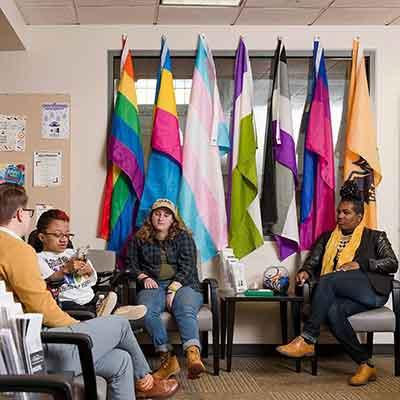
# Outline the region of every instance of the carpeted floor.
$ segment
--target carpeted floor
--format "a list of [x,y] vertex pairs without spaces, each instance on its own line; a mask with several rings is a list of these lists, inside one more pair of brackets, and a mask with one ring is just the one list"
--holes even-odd
[[[393,376],[393,357],[385,356],[378,356],[374,358],[378,371],[378,380],[363,387],[357,388],[352,387],[347,384],[347,378],[354,372],[356,367],[352,361],[344,356],[322,357],[319,362],[319,374],[315,377],[311,375],[309,362],[304,362],[302,373],[296,373],[294,363],[290,360],[278,357],[257,358],[253,357],[233,357],[232,373],[225,372],[225,361],[221,363],[222,369],[219,377],[207,373],[197,380],[187,380],[185,367],[177,377],[181,385],[180,390],[172,399],[179,400],[187,399],[194,400],[220,400],[224,399],[243,400],[381,400],[400,400],[400,379]],[[212,372],[212,358],[208,358],[207,369]],[[181,367],[185,365],[181,358]]]

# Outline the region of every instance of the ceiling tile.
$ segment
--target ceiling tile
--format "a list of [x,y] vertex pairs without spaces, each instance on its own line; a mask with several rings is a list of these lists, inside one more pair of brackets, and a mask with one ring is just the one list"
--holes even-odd
[[319,17],[315,23],[317,25],[384,25],[390,22],[398,16],[400,15],[400,8],[394,9],[396,8],[329,8]]
[[77,7],[88,7],[86,6],[94,7],[111,6],[115,7],[124,6],[149,5],[147,6],[154,5],[159,1],[157,0],[75,0]]
[[393,8],[400,7],[400,0],[335,0],[331,7],[336,8],[336,7],[355,8]]
[[235,25],[306,25],[311,22],[319,15],[320,9],[271,9],[249,8],[242,9],[242,11]]
[[75,11],[73,7],[42,7],[35,6],[31,7],[27,7],[19,8],[25,20],[28,25],[62,25],[75,24],[79,21],[76,20]]
[[145,6],[139,6],[135,7],[78,7],[78,18],[80,24],[108,24],[112,25],[121,24],[152,24],[153,22],[155,10],[153,5],[149,7]]
[[318,8],[322,9],[323,8],[328,7],[332,0],[248,0],[245,4],[245,8],[251,7],[266,8],[282,8],[280,9],[289,8]]
[[52,7],[67,7],[65,6],[74,7],[73,0],[15,0],[15,3],[21,8],[26,7],[30,7],[39,6],[43,7],[47,6]]
[[160,6],[159,9],[158,24],[198,25],[228,25],[234,22],[238,12],[237,7],[184,7]]

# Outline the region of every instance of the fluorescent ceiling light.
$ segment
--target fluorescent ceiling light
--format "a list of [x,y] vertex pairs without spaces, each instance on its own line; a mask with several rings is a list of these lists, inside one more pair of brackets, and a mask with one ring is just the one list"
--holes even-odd
[[161,5],[171,5],[178,6],[176,5],[189,6],[218,6],[222,7],[227,6],[239,6],[242,0],[161,0]]

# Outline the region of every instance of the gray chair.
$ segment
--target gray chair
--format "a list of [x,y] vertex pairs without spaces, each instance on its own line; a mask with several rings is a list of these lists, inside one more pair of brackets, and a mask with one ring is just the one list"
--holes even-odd
[[[372,356],[373,350],[373,338],[374,332],[388,332],[393,333],[394,343],[394,372],[395,376],[400,376],[400,282],[393,279],[392,292],[392,306],[393,310],[385,306],[375,309],[355,314],[349,317],[349,321],[356,333],[367,333],[367,341],[366,345],[370,356]],[[296,291],[302,291],[305,298],[305,304],[310,303],[312,292],[317,283],[315,282],[310,282],[305,284],[303,288],[296,288]],[[315,356],[311,358],[312,371],[312,375],[317,375],[318,363],[318,346],[316,346]]]
[[[199,325],[200,337],[202,352],[201,356],[204,358],[208,358],[208,349],[209,345],[208,336],[210,331],[212,332],[213,342],[213,369],[214,375],[219,375],[220,346],[219,313],[218,301],[217,294],[218,284],[215,279],[205,279],[201,282],[204,301],[203,307],[202,305],[197,316]],[[172,315],[169,312],[165,311],[160,315],[164,325],[168,331],[175,332],[177,331],[177,325]],[[130,280],[128,284],[128,304],[136,304],[136,285],[134,281]]]

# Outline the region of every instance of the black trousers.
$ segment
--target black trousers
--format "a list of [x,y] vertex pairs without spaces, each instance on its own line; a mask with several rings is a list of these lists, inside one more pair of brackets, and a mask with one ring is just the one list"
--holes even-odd
[[359,341],[348,319],[351,315],[371,309],[377,308],[382,306],[388,301],[388,296],[382,296],[376,293],[371,286],[365,273],[360,270],[353,270],[351,271],[330,273],[322,276],[313,294],[311,317],[304,325],[302,337],[312,342],[316,342],[320,334],[320,327],[322,323],[327,323],[331,331],[336,338],[343,346],[345,350],[354,361],[359,364],[368,361],[368,353],[366,348]]

